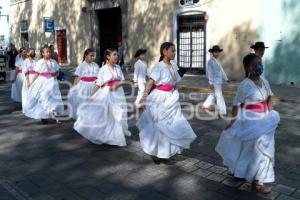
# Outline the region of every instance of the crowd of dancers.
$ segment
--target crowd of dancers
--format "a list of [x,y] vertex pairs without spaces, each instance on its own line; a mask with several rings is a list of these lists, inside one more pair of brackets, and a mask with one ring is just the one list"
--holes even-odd
[[[222,133],[216,146],[216,150],[234,178],[252,182],[253,190],[260,193],[269,193],[272,189],[264,184],[274,182],[274,158],[275,148],[274,135],[280,119],[279,114],[273,110],[272,99],[273,94],[269,84],[263,75],[264,68],[261,61],[265,47],[262,42],[258,42],[250,48],[259,49],[259,53],[250,53],[244,57],[243,63],[246,76],[239,86],[233,104],[231,121]],[[181,153],[183,149],[188,149],[197,136],[182,113],[179,98],[179,93],[176,89],[176,85],[181,79],[178,73],[178,68],[174,60],[176,53],[175,44],[168,42],[161,44],[159,62],[150,70],[145,60],[146,49],[138,49],[135,55],[136,60],[133,82],[133,86],[139,88],[135,103],[136,107],[143,110],[141,115],[136,124],[139,130],[140,141],[143,151],[151,157],[155,164],[165,163],[176,154]],[[132,135],[128,129],[127,116],[127,104],[125,94],[122,86],[125,80],[122,70],[118,64],[118,53],[116,49],[110,48],[105,51],[104,64],[101,68],[94,62],[95,52],[91,49],[86,49],[82,61],[76,69],[73,84],[68,94],[69,116],[75,120],[74,129],[81,135],[93,143],[121,146],[126,146],[126,136]],[[41,120],[43,124],[48,123],[49,119],[53,119],[59,124],[58,116],[64,113],[64,107],[57,78],[61,67],[52,57],[52,51],[47,45],[41,49],[41,59],[36,60],[34,48],[27,49],[21,48],[20,57],[15,63],[16,72],[12,80],[11,96],[14,101],[22,102],[22,111],[27,117]],[[229,81],[218,58],[219,54],[224,50],[215,44],[209,51],[212,56],[207,65],[207,75],[209,83],[213,92],[208,97],[203,105],[203,110],[208,112],[215,103],[220,116],[227,116],[225,101],[222,94],[222,80]]]

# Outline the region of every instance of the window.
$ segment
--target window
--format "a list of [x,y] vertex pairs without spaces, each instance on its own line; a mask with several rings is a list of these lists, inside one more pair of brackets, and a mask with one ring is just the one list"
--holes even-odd
[[179,0],[180,7],[181,6],[191,6],[199,3],[201,1],[199,0]]

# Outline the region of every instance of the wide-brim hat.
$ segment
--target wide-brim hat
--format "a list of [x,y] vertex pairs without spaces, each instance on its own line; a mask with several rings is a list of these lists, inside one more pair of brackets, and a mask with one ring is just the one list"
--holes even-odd
[[146,49],[140,48],[142,49],[138,49],[135,54],[134,57],[136,58],[140,56],[140,55],[145,53],[148,51]]
[[214,45],[210,50],[209,48],[209,52],[212,52],[210,53],[215,52],[218,51],[216,52],[221,52],[224,50],[222,49],[217,45]]
[[266,47],[264,43],[265,42],[256,42],[255,44],[250,46],[250,48],[255,49],[264,48],[268,48],[270,47]]

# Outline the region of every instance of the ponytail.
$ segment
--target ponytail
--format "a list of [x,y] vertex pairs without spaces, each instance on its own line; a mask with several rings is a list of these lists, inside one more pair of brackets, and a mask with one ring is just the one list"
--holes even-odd
[[164,55],[163,52],[166,48],[167,51],[170,47],[176,46],[172,43],[170,42],[163,42],[165,43],[161,44],[160,51],[160,55],[159,62],[163,60],[164,59]]
[[30,55],[31,58],[34,58],[36,56],[35,49],[33,48],[29,48],[28,51],[31,52]]
[[159,62],[163,60],[164,56],[162,54],[159,59]]

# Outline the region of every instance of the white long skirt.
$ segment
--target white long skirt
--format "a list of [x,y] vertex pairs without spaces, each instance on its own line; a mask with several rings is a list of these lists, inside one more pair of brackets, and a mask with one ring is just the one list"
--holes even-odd
[[77,112],[77,120],[74,125],[74,129],[80,134],[87,139],[93,143],[98,144],[105,144],[121,146],[126,146],[126,141],[125,136],[130,136],[131,134],[128,129],[127,118],[127,105],[123,88],[119,88],[114,92],[109,91],[109,87],[105,86],[106,87],[101,88],[90,98],[79,105]]
[[145,153],[162,158],[169,158],[177,153],[181,153],[182,149],[189,148],[191,143],[196,137],[196,136],[189,123],[182,114],[180,105],[179,100],[179,94],[177,90],[170,92],[154,89],[148,97],[147,102],[146,110],[142,114],[140,118],[137,123],[140,133],[139,132],[141,145]]
[[[25,77],[23,82],[22,91],[22,112],[24,113],[28,111],[26,111],[27,107],[27,100],[28,92],[29,88],[28,90],[28,85],[26,79],[26,77]],[[33,74],[29,74],[29,82],[31,83],[32,80],[35,75]]]
[[28,90],[27,99],[27,103],[25,115],[28,117],[35,119],[47,119],[53,117],[54,114],[59,115],[59,114],[63,114],[64,110],[64,106],[59,88],[59,84],[57,80],[55,78],[51,77],[48,78],[46,77],[39,76]]
[[11,90],[11,97],[13,101],[18,102],[22,102],[22,88],[23,84],[24,76],[22,73],[18,73],[16,80],[12,85]]
[[215,150],[219,153],[223,160],[223,164],[229,168],[230,172],[234,174],[235,177],[245,178],[251,182],[255,180],[259,181],[261,183],[267,183],[274,182],[275,177],[274,172],[275,158],[274,160],[275,148],[275,142],[274,138],[275,130],[280,120],[278,112],[274,111],[263,113],[258,113],[242,109],[239,113],[237,120],[233,124],[231,128],[223,131],[221,135]]
[[77,119],[77,109],[80,103],[81,103],[89,97],[91,96],[91,93],[93,88],[95,84],[94,82],[89,82],[79,81],[79,83],[70,89],[69,95],[68,98],[69,107],[70,113],[69,111],[69,116],[74,119]]

